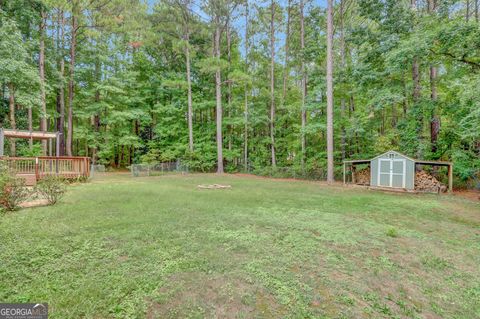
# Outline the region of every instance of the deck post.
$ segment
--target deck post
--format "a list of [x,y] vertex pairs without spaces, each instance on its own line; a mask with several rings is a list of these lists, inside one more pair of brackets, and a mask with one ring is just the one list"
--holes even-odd
[[449,164],[448,167],[448,183],[449,181],[448,192],[450,192],[450,194],[453,190],[453,164]]
[[60,155],[60,134],[62,133],[57,132],[56,135],[56,157],[59,157]]
[[0,156],[3,156],[4,154],[4,132],[3,128],[0,128]]
[[37,182],[39,179],[39,159],[37,156],[35,159],[35,175]]

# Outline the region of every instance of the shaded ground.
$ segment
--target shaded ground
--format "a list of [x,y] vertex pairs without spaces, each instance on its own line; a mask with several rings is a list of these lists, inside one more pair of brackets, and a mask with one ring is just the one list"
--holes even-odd
[[457,190],[456,192],[455,190],[455,195],[458,196],[475,201],[479,201],[480,199],[480,191],[478,190]]
[[[381,318],[480,318],[480,203],[453,196],[389,194],[312,182],[297,182],[235,176],[196,175],[132,178],[127,174],[99,175],[92,183],[72,186],[64,200],[55,206],[33,208],[0,217],[0,300],[11,302],[49,302],[52,318]],[[233,189],[197,190],[197,184],[231,184]]]

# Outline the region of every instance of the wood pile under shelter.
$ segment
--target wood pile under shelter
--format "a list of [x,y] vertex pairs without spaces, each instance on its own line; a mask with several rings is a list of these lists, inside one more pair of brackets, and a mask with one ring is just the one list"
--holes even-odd
[[445,192],[447,189],[447,187],[437,180],[435,177],[423,170],[421,170],[416,172],[415,177],[415,190],[419,191],[428,192]]
[[371,175],[369,166],[356,172],[355,173],[355,179],[356,177],[355,183],[361,185],[370,185],[370,175]]

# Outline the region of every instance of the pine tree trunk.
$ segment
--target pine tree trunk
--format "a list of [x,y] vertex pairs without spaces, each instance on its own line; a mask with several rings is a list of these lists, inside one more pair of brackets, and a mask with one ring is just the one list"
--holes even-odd
[[272,167],[276,167],[275,142],[275,98],[274,94],[275,94],[274,88],[275,80],[274,76],[275,54],[275,31],[274,27],[275,9],[275,5],[273,0],[271,2],[271,12],[270,35],[270,50],[271,55],[270,76],[270,96],[271,100],[270,107],[270,124],[271,146],[271,161]]
[[77,17],[74,9],[74,14],[72,17],[72,33],[71,37],[70,60],[70,73],[68,97],[69,108],[68,109],[68,119],[67,128],[68,132],[66,150],[68,156],[72,156],[73,152],[72,153],[73,131],[73,110],[74,88],[75,83],[74,80],[74,74],[76,51],[76,38],[78,26]]
[[[413,95],[413,106],[415,110],[416,129],[416,133],[418,142],[417,153],[417,157],[420,158],[422,157],[423,131],[423,111],[420,104],[421,91],[420,72],[420,67],[419,58],[415,56],[413,60],[412,67]],[[416,11],[417,5],[416,0],[412,0],[411,3],[412,10]]]
[[[216,103],[216,131],[217,153],[217,173],[221,174],[224,173],[223,160],[223,147],[222,124],[222,104],[221,81],[221,73],[220,66],[218,66],[215,75],[215,81]],[[214,56],[219,64],[220,58],[220,43],[221,31],[220,20],[217,15],[216,22],[214,48]]]
[[431,96],[431,100],[434,105],[431,116],[430,125],[430,129],[431,137],[430,135],[431,149],[432,153],[435,153],[437,150],[438,137],[440,130],[440,119],[437,114],[436,110],[437,106],[436,107],[437,101],[437,91],[436,84],[437,72],[437,68],[431,65],[430,70]]
[[305,106],[306,94],[306,74],[304,53],[305,47],[305,38],[304,15],[304,1],[300,0],[300,33],[301,55],[301,77],[302,75],[301,83],[301,90],[302,94],[301,105],[301,162],[302,171],[304,169],[306,157],[306,136],[305,132],[306,128],[307,114]]
[[406,73],[402,72],[402,80],[404,97],[402,106],[403,108],[403,117],[404,119],[407,117],[408,105],[408,98],[409,94],[407,88],[407,82],[405,78],[405,74]]
[[[15,98],[14,93],[15,95],[15,89],[13,84],[9,82],[8,86],[9,92],[9,116],[11,129],[16,129],[15,112]],[[10,156],[13,156],[12,157],[16,155],[16,143],[14,138],[10,138]]]
[[[33,131],[33,118],[32,109],[33,108],[29,107],[27,109],[28,130],[31,132]],[[29,148],[31,152],[33,149],[33,140],[31,137],[29,140]]]
[[[40,131],[45,132],[47,127],[47,117],[46,104],[45,81],[45,36],[46,14],[42,7],[41,13],[41,17],[39,29],[40,33],[39,54],[39,71],[40,83],[41,103],[40,126]],[[47,140],[42,140],[42,149],[43,155],[47,155]]]
[[[340,47],[341,63],[342,79],[342,83],[345,79],[344,76],[346,63],[345,60],[345,49],[344,26],[344,0],[340,0]],[[341,102],[341,114],[342,118],[341,133],[341,150],[342,162],[346,157],[346,131],[344,123],[345,117],[345,99],[342,93]]]
[[465,16],[466,22],[469,22],[470,14],[470,1],[468,0],[466,0],[466,14]]
[[413,91],[413,102],[416,112],[415,111],[416,123],[416,131],[417,137],[419,144],[417,151],[417,155],[420,159],[422,155],[421,152],[421,144],[423,140],[423,113],[421,109],[420,102],[421,93],[420,78],[420,74],[418,58],[415,57],[413,62],[412,69]]
[[[227,50],[228,70],[227,75],[228,77],[231,69],[231,28],[229,20],[227,23],[226,30]],[[233,110],[232,109],[232,86],[230,78],[227,77],[227,101],[228,117],[232,117]],[[232,124],[228,124],[228,151],[232,151],[233,138],[233,134],[234,128]]]
[[[96,138],[97,138],[100,127],[100,118],[98,112],[99,111],[96,111],[92,118],[92,122],[93,130],[96,134]],[[99,59],[97,58],[95,62],[95,80],[97,83],[97,87],[100,83],[101,79],[101,63]],[[95,165],[97,161],[97,156],[98,152],[97,141],[95,141],[95,144],[92,150],[92,164]],[[98,105],[100,101],[100,92],[97,88],[96,90],[95,92],[95,96],[94,100],[96,105]]]
[[[283,82],[282,101],[284,105],[285,103],[287,90],[289,70],[289,65],[288,67],[289,59],[290,30],[291,10],[291,0],[288,0],[287,9],[287,22],[286,29],[285,52],[284,69],[283,74]],[[303,0],[301,0],[301,5],[300,3],[301,9],[301,32],[303,32]],[[303,62],[303,57],[302,60]]]
[[[436,153],[437,149],[437,145],[440,128],[440,120],[437,114],[437,101],[438,97],[436,80],[437,82],[437,68],[431,64],[430,69],[430,78],[431,96],[431,100],[433,104],[430,121],[430,135],[431,149],[432,153]],[[428,7],[429,11],[432,15],[436,9],[436,0],[428,0]]]
[[475,0],[475,20],[478,24],[479,20],[479,0]]
[[331,183],[334,182],[334,161],[333,154],[334,148],[333,125],[333,53],[333,0],[328,0],[327,13],[327,68],[326,72],[327,92],[327,182]]
[[58,46],[59,56],[59,71],[60,75],[58,92],[57,99],[57,112],[59,116],[57,120],[57,126],[56,128],[59,133],[59,155],[62,156],[65,154],[65,132],[64,128],[65,124],[65,104],[64,81],[65,68],[64,51],[64,46],[65,42],[64,35],[65,22],[63,10],[59,12],[59,25],[60,25]]
[[[244,109],[244,170],[248,172],[248,110],[248,84],[245,84]],[[246,5],[246,9],[245,38],[245,72],[247,75],[249,71],[248,64],[248,56],[249,44],[248,31],[249,21],[248,0],[245,5]]]
[[194,147],[193,134],[193,122],[192,117],[193,115],[192,97],[191,80],[190,59],[189,36],[189,30],[186,31],[185,38],[186,42],[185,49],[186,64],[187,88],[188,111],[188,120],[189,142],[189,152],[193,152]]

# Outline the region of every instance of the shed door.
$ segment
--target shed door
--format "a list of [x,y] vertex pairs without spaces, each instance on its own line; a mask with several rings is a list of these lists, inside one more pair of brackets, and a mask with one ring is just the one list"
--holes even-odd
[[378,182],[379,186],[401,188],[405,188],[405,180],[406,164],[405,159],[379,159]]

